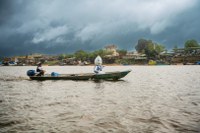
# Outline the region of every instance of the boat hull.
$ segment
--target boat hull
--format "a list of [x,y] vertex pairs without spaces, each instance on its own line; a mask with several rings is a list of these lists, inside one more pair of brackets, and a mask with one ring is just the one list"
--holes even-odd
[[49,75],[41,76],[30,76],[30,79],[35,80],[88,80],[94,75],[86,75],[74,74],[66,75],[62,74],[64,75],[54,76]]
[[126,70],[128,71],[114,72],[107,72],[103,74],[86,73],[80,74],[62,74],[58,76],[45,75],[43,76],[29,76],[31,80],[117,80],[122,78],[126,76],[131,70]]
[[124,71],[120,72],[108,72],[104,74],[97,74],[92,77],[93,80],[117,80],[122,78],[126,76],[130,71]]

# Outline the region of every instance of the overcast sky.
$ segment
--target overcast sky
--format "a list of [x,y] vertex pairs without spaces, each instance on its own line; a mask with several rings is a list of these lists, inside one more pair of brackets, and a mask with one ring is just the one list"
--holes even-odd
[[0,0],[0,56],[15,55],[20,55],[32,53],[58,54],[65,53],[70,53],[81,49],[89,51],[100,49],[109,44],[113,44],[117,45],[119,49],[125,49],[129,51],[135,50],[135,46],[139,38],[150,39],[158,43],[165,45],[167,49],[171,49],[176,45],[183,47],[185,41],[189,39],[194,39],[200,42],[200,0]]

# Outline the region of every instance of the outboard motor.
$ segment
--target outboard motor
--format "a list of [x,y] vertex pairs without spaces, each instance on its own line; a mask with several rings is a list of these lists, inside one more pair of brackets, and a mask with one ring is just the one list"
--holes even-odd
[[34,76],[36,74],[35,70],[28,70],[27,72],[27,76]]

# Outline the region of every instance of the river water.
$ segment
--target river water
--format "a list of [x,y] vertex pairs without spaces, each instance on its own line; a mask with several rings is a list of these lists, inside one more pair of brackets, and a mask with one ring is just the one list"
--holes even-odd
[[[114,71],[132,69],[132,72],[121,80],[116,82],[106,81],[98,81],[100,82],[89,81],[30,81],[26,75],[26,71],[30,69],[35,69],[35,67],[0,67],[0,132],[4,133],[11,132],[29,133],[42,132],[48,132],[55,133],[59,132],[68,133],[161,133],[191,133],[200,132],[200,66],[109,66],[105,67],[104,71]],[[93,66],[46,66],[47,73],[55,72],[62,73],[73,73],[92,72]]]

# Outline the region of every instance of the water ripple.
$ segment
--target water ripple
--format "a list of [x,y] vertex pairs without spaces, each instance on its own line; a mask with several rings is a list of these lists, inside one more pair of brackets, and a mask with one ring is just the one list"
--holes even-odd
[[[122,80],[117,82],[105,81],[47,81],[39,82],[29,80],[25,74],[27,70],[32,69],[32,67],[0,67],[0,132],[48,132],[86,133],[152,133],[156,132],[169,133],[173,132],[182,133],[182,132],[195,133],[200,132],[200,85],[199,76],[200,70],[198,66],[162,66],[157,67],[139,66],[118,66],[114,67],[105,67],[105,71],[116,71],[128,69],[134,70]],[[44,67],[49,72],[54,71],[60,73],[68,73],[91,72],[93,68],[92,66],[83,67],[78,66],[66,67]]]

